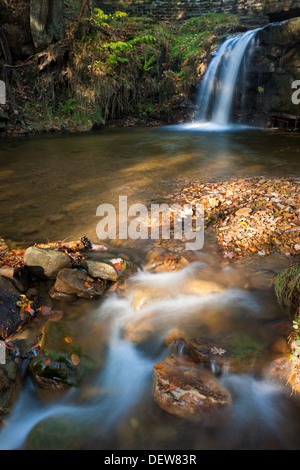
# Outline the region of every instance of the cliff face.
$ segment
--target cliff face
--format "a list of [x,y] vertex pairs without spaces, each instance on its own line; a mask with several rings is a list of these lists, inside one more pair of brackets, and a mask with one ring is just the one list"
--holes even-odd
[[300,128],[300,106],[294,98],[295,94],[295,81],[300,80],[300,18],[297,18],[279,23],[270,24],[259,31],[257,35],[257,46],[252,59],[248,70],[247,79],[248,90],[245,102],[245,117],[247,121],[253,124],[260,124],[268,126],[282,126],[292,128]]

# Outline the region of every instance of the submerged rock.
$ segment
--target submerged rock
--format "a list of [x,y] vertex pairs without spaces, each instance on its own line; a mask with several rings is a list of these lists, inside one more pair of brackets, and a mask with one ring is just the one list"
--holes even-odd
[[250,335],[238,333],[230,333],[228,334],[223,334],[219,337],[212,338],[208,337],[199,337],[195,338],[189,342],[189,350],[194,359],[198,362],[205,364],[209,364],[222,370],[238,373],[246,373],[253,372],[260,363],[264,352],[264,344],[261,339]]
[[6,358],[6,365],[0,365],[0,421],[9,415],[16,400],[21,390],[22,383],[18,373],[17,367],[15,363],[7,353]]
[[192,359],[186,356],[173,354],[165,359],[155,366],[153,370],[154,382],[154,398],[157,404],[164,410],[179,417],[188,419],[201,418],[204,414],[218,411],[231,404],[231,395],[209,371],[195,363]]
[[65,391],[70,387],[77,387],[87,373],[102,364],[102,355],[98,345],[94,345],[91,339],[89,343],[84,339],[83,332],[83,326],[72,321],[64,318],[59,321],[55,321],[47,322],[43,328],[42,337],[39,354],[31,360],[29,368],[30,374],[36,386],[41,390],[60,393]]
[[13,284],[19,291],[23,293],[27,291],[29,287],[29,284],[28,275],[25,269],[21,268],[1,267],[0,270],[0,276],[2,276],[10,280]]
[[35,276],[39,278],[44,278],[55,279],[60,270],[64,268],[72,268],[72,263],[70,257],[65,253],[56,250],[40,248],[35,246],[28,248],[25,252],[24,259],[26,266],[28,266],[30,272]]

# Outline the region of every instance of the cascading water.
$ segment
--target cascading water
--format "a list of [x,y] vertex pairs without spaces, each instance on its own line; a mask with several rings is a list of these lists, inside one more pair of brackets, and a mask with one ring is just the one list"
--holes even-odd
[[198,109],[196,121],[196,125],[209,124],[224,127],[230,125],[230,116],[234,99],[234,96],[237,84],[243,89],[245,84],[245,74],[242,69],[243,62],[249,58],[253,50],[255,37],[260,28],[228,38],[222,45],[221,45],[212,61],[211,61],[205,74],[201,85],[198,100]]

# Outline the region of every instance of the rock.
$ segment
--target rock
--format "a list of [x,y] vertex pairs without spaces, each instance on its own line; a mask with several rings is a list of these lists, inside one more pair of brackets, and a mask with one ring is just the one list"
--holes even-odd
[[64,268],[72,268],[72,263],[70,257],[65,253],[55,250],[40,248],[33,246],[25,250],[24,260],[30,271],[33,275],[39,278],[44,278],[55,279],[60,270]]
[[53,287],[49,290],[49,294],[52,299],[57,300],[62,300],[68,302],[72,302],[76,301],[78,297],[77,296],[76,294],[68,294],[61,292],[57,292]]
[[125,260],[121,258],[104,258],[103,260],[87,259],[81,262],[81,266],[94,278],[99,278],[105,280],[116,282],[121,279],[124,279],[137,272],[137,268],[132,262]]
[[39,314],[38,312],[39,317],[45,319],[49,321],[56,321],[60,320],[63,316],[63,312],[61,311],[55,311],[51,309],[53,308],[46,306],[41,306],[39,309]]
[[78,297],[90,299],[100,296],[104,293],[105,289],[105,283],[102,281],[96,281],[90,277],[87,273],[78,269],[70,269],[64,268],[58,273],[54,287],[54,291],[60,293],[70,295],[75,295]]
[[6,365],[0,365],[0,421],[9,415],[16,400],[21,390],[21,380],[18,374],[17,367],[15,363],[7,353],[6,358]]
[[165,339],[165,342],[168,347],[175,341],[182,340],[186,342],[188,338],[188,337],[185,331],[180,330],[179,328],[174,328],[176,329],[172,329],[167,335]]
[[0,338],[6,339],[18,330],[27,321],[32,318],[32,315],[28,312],[22,310],[16,305],[20,300],[20,294],[17,290],[9,280],[5,278],[0,276]]
[[0,270],[0,276],[2,276],[8,279],[10,279],[13,284],[19,291],[23,293],[27,291],[29,287],[29,281],[27,273],[24,268],[19,268],[1,267]]
[[164,410],[181,418],[190,419],[200,418],[207,413],[215,412],[231,404],[232,401],[230,392],[222,386],[214,376],[206,369],[198,365],[190,358],[186,356],[173,354],[165,359],[155,366],[153,371],[154,383],[154,398],[157,404]]
[[29,371],[35,385],[44,392],[55,391],[59,393],[67,389],[67,387],[77,387],[82,381],[86,374],[99,368],[103,362],[103,341],[99,346],[99,335],[97,338],[98,343],[96,345],[91,335],[88,342],[83,333],[83,328],[81,322],[76,322],[64,317],[58,321],[47,321],[43,328],[39,354],[31,360],[29,367]]
[[264,352],[264,344],[260,338],[253,337],[250,335],[238,333],[230,333],[226,335],[224,334],[213,338],[207,337],[199,337],[195,338],[188,343],[189,349],[192,356],[196,361],[205,364],[209,364],[222,370],[238,373],[246,373],[253,372],[259,364]]

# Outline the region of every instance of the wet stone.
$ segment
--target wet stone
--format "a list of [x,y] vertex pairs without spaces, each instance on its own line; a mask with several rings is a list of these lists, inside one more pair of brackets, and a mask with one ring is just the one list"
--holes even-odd
[[169,413],[185,419],[198,419],[209,413],[216,412],[230,405],[232,400],[230,392],[222,386],[209,370],[196,364],[192,359],[187,356],[173,354],[156,365],[153,370],[154,386],[154,398],[159,407]]
[[83,271],[76,269],[62,269],[58,274],[54,287],[54,290],[52,290],[52,297],[54,292],[71,296],[75,295],[78,297],[90,299],[100,296],[104,293],[106,287],[104,281],[96,281]]

